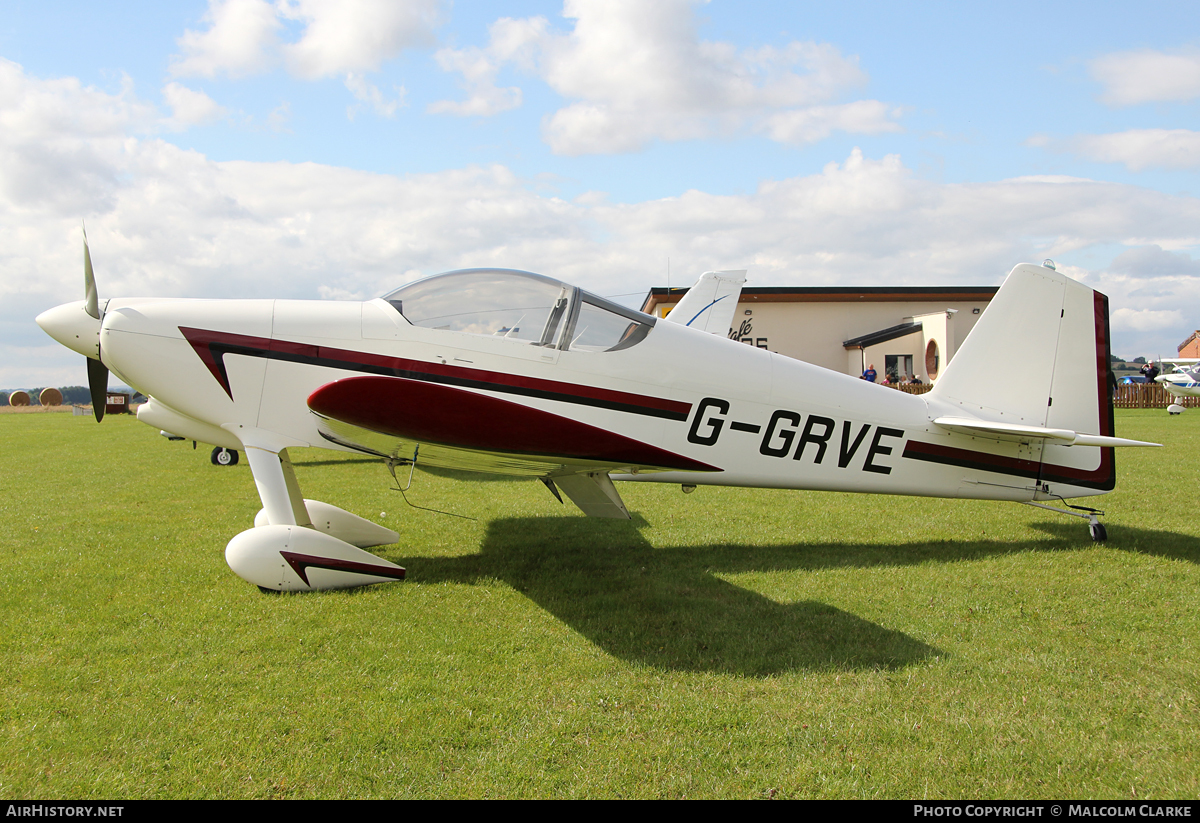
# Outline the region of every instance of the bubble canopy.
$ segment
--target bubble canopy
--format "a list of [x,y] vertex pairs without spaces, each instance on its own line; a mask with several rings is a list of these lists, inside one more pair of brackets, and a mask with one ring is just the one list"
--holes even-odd
[[384,295],[384,299],[412,324],[427,328],[498,337],[533,345],[572,351],[614,351],[628,348],[643,340],[655,323],[654,317],[618,305],[608,300],[546,276],[516,270],[488,268],[454,271],[422,279]]

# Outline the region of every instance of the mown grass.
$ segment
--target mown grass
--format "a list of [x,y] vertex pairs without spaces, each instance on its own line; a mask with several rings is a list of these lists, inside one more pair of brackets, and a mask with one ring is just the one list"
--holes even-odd
[[0,797],[1196,797],[1200,792],[1197,661],[1200,524],[1193,515],[1200,416],[1123,410],[1118,434],[1166,443],[1167,449],[1120,451],[1118,490],[1104,499],[1109,543],[1093,545],[1082,521],[1011,504],[787,492],[621,485],[634,522],[590,521],[531,482],[417,471],[412,502],[478,518],[471,521],[406,508],[381,465],[313,449],[292,454],[305,493],[383,522],[403,537],[377,553],[408,567],[408,581],[343,592],[269,597],[231,573],[222,559],[225,543],[249,524],[259,505],[248,467],[217,468],[189,444],[169,443],[132,419],[13,414],[0,420]]

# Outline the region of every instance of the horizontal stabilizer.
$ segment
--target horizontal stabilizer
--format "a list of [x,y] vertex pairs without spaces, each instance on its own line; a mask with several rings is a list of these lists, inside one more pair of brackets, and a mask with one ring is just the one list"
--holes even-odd
[[1007,440],[1049,439],[1067,446],[1077,445],[1113,447],[1120,446],[1160,446],[1161,444],[1107,436],[1081,434],[1071,430],[985,421],[971,418],[947,417],[938,417],[932,422],[941,427],[972,435]]
[[686,293],[665,319],[669,321],[726,337],[731,326],[742,287],[746,279],[746,270],[730,271],[712,271],[704,273]]

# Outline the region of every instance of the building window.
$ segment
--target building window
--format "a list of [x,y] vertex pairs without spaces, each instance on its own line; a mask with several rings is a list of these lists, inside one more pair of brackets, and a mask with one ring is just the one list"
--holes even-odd
[[913,355],[885,355],[885,374],[892,383],[910,380],[913,374]]

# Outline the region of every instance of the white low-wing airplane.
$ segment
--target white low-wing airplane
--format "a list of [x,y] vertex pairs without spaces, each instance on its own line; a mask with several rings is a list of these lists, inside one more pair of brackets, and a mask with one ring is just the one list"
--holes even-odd
[[[537,477],[592,516],[629,518],[612,480],[817,490],[1004,500],[1031,503],[1102,494],[1115,487],[1113,446],[1154,445],[1115,437],[1107,377],[1109,346],[1107,297],[1048,268],[1019,264],[1011,273],[931,392],[918,397],[726,339],[727,322],[708,333],[686,325],[714,305],[736,304],[740,271],[702,276],[702,289],[662,321],[548,277],[513,270],[473,269],[429,277],[371,301],[98,299],[85,239],[86,300],[57,306],[36,319],[54,339],[87,356],[93,393],[103,394],[109,369],[151,398],[137,413],[140,421],[187,438],[245,452],[263,503],[255,526],[230,540],[225,557],[235,573],[267,590],[339,589],[401,578],[405,570],[362,549],[397,542],[398,534],[334,506],[303,498],[287,455],[288,448],[313,446],[379,456],[393,469],[414,464]],[[1106,537],[1094,510],[1083,509],[1088,520],[1094,539]]]
[[[1193,396],[1200,396],[1200,359],[1192,358],[1175,358],[1171,359],[1162,359],[1158,362],[1174,365],[1175,371],[1157,376],[1155,380],[1163,385],[1172,396],[1179,398]],[[1168,407],[1168,412],[1172,414],[1179,414],[1184,410],[1184,406],[1173,402]]]

